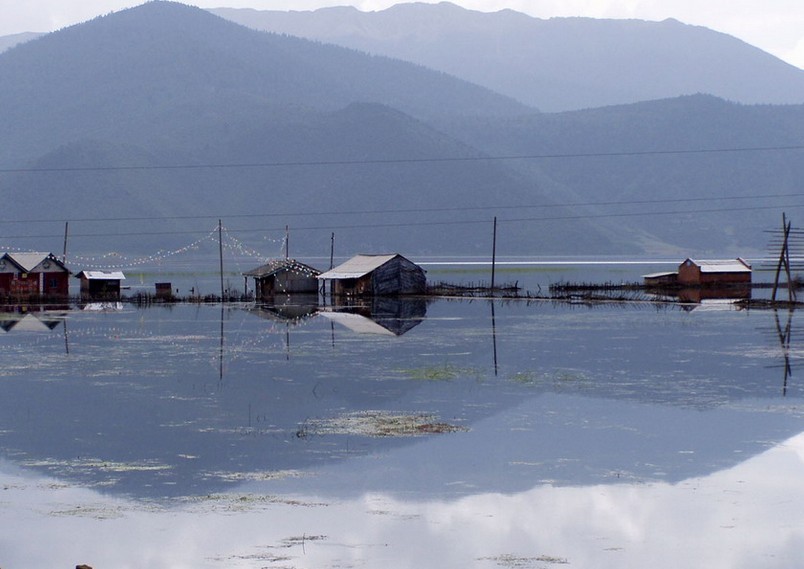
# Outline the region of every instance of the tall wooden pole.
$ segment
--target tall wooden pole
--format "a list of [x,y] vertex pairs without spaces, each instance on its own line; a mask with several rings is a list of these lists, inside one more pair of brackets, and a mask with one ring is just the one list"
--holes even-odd
[[65,223],[64,241],[63,245],[63,249],[62,264],[66,263],[67,249],[68,235],[68,231],[69,223],[67,220]]
[[334,265],[333,260],[334,262],[334,233],[335,232],[331,233],[331,244],[330,259],[330,263],[329,267],[330,271],[332,269]]
[[289,257],[289,226],[286,225],[285,246],[285,258],[288,259]]
[[219,235],[219,263],[220,281],[221,301],[225,302],[224,286],[223,265],[222,233],[222,221],[219,219],[218,231]]
[[491,283],[491,288],[492,294],[494,293],[495,283],[496,254],[496,248],[497,226],[497,218],[495,215],[493,222],[493,243],[492,260]]

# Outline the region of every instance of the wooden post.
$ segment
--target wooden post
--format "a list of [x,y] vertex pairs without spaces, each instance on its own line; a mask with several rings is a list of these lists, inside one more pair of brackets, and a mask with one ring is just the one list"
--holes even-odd
[[223,267],[222,235],[222,221],[219,219],[218,231],[219,235],[219,261],[220,283],[221,299],[222,303],[225,302],[224,284]]
[[68,229],[69,223],[67,220],[65,223],[64,241],[63,245],[63,249],[62,264],[66,263],[67,249],[68,233]]
[[288,259],[289,257],[289,227],[290,226],[286,225],[285,246],[285,258]]
[[776,296],[779,284],[779,280],[782,266],[785,266],[785,271],[788,281],[788,298],[792,302],[794,295],[791,281],[789,261],[788,239],[791,228],[791,223],[786,220],[786,214],[783,212],[783,236],[781,249],[779,259],[777,265],[772,293],[772,301],[776,302]]
[[496,254],[496,245],[497,223],[497,218],[498,217],[494,216],[493,225],[493,243],[492,260],[491,283],[491,291],[494,295],[495,283]]
[[334,255],[334,233],[335,232],[331,233],[331,244],[330,259],[330,263],[329,267],[330,271],[333,267]]

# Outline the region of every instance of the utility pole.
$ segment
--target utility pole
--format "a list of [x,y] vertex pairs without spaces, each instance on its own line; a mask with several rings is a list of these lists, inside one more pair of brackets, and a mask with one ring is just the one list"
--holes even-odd
[[63,245],[63,249],[62,264],[66,264],[67,251],[68,233],[69,222],[67,220],[65,223],[64,241]]
[[223,260],[222,237],[222,222],[219,218],[218,230],[219,236],[219,263],[220,281],[221,299],[222,303],[225,302],[224,286],[223,267]]
[[497,218],[498,217],[494,216],[493,225],[493,243],[492,260],[491,283],[491,291],[494,295],[495,281],[496,255],[496,248],[497,226]]

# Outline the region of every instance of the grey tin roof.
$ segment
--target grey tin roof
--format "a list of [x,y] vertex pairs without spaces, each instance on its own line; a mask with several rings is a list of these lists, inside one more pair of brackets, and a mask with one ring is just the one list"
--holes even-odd
[[370,255],[360,254],[353,257],[342,264],[334,268],[319,275],[319,279],[333,280],[359,278],[370,273],[399,255],[396,254]]

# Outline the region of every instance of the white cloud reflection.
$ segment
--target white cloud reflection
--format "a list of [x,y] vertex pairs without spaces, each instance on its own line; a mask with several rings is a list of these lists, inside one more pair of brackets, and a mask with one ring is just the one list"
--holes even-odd
[[47,568],[85,563],[98,567],[200,568],[273,566],[322,568],[340,566],[442,568],[515,566],[530,567],[561,566],[607,568],[638,567],[675,568],[794,567],[804,563],[804,433],[727,470],[677,483],[620,484],[573,487],[540,486],[519,494],[478,494],[451,501],[410,501],[377,493],[335,502],[311,497],[286,497],[250,492],[235,492],[164,505],[113,498],[92,490],[59,484],[52,479],[34,478],[8,463],[0,464],[4,479],[0,496],[0,561],[3,567]]

